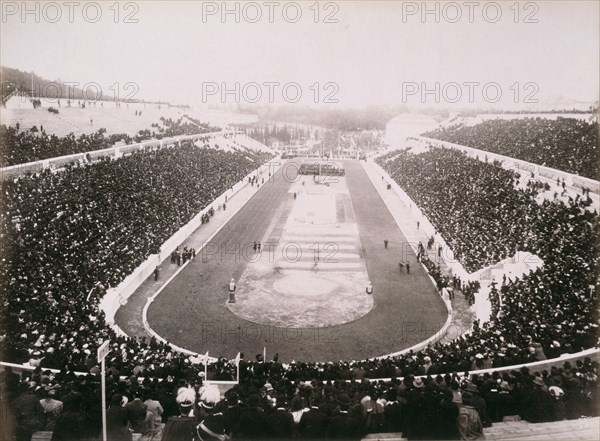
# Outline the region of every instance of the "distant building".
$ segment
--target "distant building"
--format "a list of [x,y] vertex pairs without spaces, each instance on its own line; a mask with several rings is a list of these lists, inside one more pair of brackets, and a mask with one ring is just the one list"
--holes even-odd
[[429,116],[420,114],[401,114],[392,119],[386,124],[385,141],[391,148],[395,148],[404,147],[406,138],[410,136],[415,136],[432,129],[437,126],[436,120]]

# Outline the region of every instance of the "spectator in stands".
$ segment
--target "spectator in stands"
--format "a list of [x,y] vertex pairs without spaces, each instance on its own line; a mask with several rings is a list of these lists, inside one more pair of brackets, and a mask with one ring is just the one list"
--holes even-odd
[[223,412],[216,412],[215,408],[220,399],[220,392],[216,386],[204,386],[199,390],[200,409],[201,411],[197,418],[199,423],[196,429],[199,438],[205,441],[218,441],[225,439],[226,434],[225,419]]
[[[117,142],[123,140],[127,144],[144,141],[153,138],[160,138],[184,135],[193,135],[202,133],[218,131],[219,129],[198,121],[192,124],[185,122],[183,118],[175,121],[162,118],[161,125],[154,123],[152,127],[157,129],[159,133],[148,130],[142,130],[133,138],[125,134],[113,134],[105,137],[106,129],[102,128],[91,134],[83,134],[78,138],[72,133],[64,137],[59,137],[55,135],[47,135],[42,125],[39,131],[21,131],[20,126],[10,127],[0,124],[0,166],[2,167],[30,162],[50,158],[97,150],[110,147]],[[93,125],[93,119],[90,119],[90,125]]]
[[179,389],[177,394],[176,401],[179,407],[179,416],[171,417],[166,424],[163,432],[162,441],[194,441],[197,437],[196,427],[197,422],[192,410],[196,402],[196,391],[192,388],[184,387]]
[[505,416],[516,415],[517,411],[515,399],[511,392],[511,385],[506,381],[501,381],[498,386],[491,387],[489,392],[485,397],[489,415],[492,422],[502,422]]
[[491,422],[487,410],[487,404],[485,400],[479,394],[479,390],[476,384],[469,382],[462,394],[463,398],[468,393],[469,401],[469,405],[475,408],[479,415],[483,427],[491,427]]
[[451,440],[462,439],[458,428],[459,406],[453,401],[453,394],[451,390],[446,388],[441,391],[441,400],[439,404],[439,425],[435,439]]
[[124,407],[127,403],[127,398],[119,394],[114,394],[111,399],[109,408],[106,413],[107,427],[107,437],[112,441],[132,441],[132,435],[128,425],[128,418],[126,409]]
[[36,386],[36,381],[22,382],[19,387],[21,393],[14,402],[12,406],[17,419],[16,436],[17,441],[29,441],[33,433],[43,429],[45,425],[45,418],[44,411],[39,400],[34,393]]
[[327,416],[320,407],[321,403],[321,396],[319,392],[315,391],[310,395],[310,409],[302,414],[298,428],[298,433],[302,438],[311,439],[323,439],[325,436],[327,428],[328,420]]
[[268,415],[268,423],[272,433],[271,434],[274,438],[281,439],[290,439],[294,436],[295,426],[294,419],[292,414],[289,410],[289,404],[287,398],[282,393],[276,397],[275,410]]
[[142,393],[143,399],[148,411],[152,413],[152,420],[153,422],[152,427],[155,428],[162,424],[162,417],[164,410],[160,402],[161,401],[156,400],[156,393],[153,393],[153,389],[145,388]]
[[248,439],[252,439],[256,440],[269,438],[271,431],[264,409],[260,405],[260,397],[254,393],[248,396],[246,403],[246,407],[242,412],[236,429],[233,438]]
[[[51,441],[94,441],[100,433],[96,432],[95,427],[90,416],[83,408],[85,404],[82,395],[78,394],[68,394],[63,400],[63,411],[57,418],[52,434]],[[110,434],[108,439],[117,441],[122,440],[130,440],[131,436],[129,433],[129,438],[111,437]],[[107,433],[108,431],[108,411],[107,413]]]
[[456,125],[426,133],[425,136],[438,139],[516,158],[587,177],[595,180],[599,180],[599,173],[597,157],[598,135],[598,122],[589,122],[583,119],[567,118],[559,117],[555,119],[545,118],[524,118],[488,120],[472,126]]
[[153,414],[147,415],[148,408],[141,399],[141,395],[142,391],[138,389],[133,394],[133,400],[129,401],[124,407],[126,411],[130,427],[133,433],[146,433],[153,425],[151,426]]
[[350,440],[354,439],[358,440],[362,438],[366,432],[366,429],[363,421],[353,414],[348,413],[352,403],[347,393],[341,393],[335,398],[338,405],[329,421],[326,434],[327,438]]
[[44,431],[53,431],[58,416],[63,412],[63,402],[55,399],[56,393],[56,389],[46,385],[41,390],[40,401],[45,417],[45,424]]
[[458,428],[462,440],[473,440],[484,439],[483,430],[483,425],[481,421],[480,416],[476,409],[471,404],[472,395],[469,391],[463,394],[463,404],[459,407]]

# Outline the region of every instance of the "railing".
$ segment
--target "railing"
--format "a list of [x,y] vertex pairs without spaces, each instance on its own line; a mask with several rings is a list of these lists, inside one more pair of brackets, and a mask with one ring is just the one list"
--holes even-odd
[[[454,372],[460,377],[473,374],[482,375],[486,373],[503,372],[521,369],[523,367],[529,368],[533,372],[547,370],[554,366],[560,367],[567,362],[573,364],[577,361],[589,358],[593,361],[600,362],[600,349],[596,348],[592,348],[573,354],[563,354],[557,358],[521,364],[486,369],[474,370],[467,372]],[[10,367],[15,373],[32,372],[35,368],[25,364],[19,364],[4,362],[0,361],[0,370]],[[388,383],[393,378],[367,378],[368,381],[375,382],[383,381]],[[74,372],[78,376],[85,376],[90,373],[85,372]],[[235,382],[230,381],[214,382],[212,383],[235,384]],[[54,369],[47,369],[54,373],[60,372],[60,370]],[[416,376],[423,378],[427,376],[426,375]],[[398,377],[401,381],[404,377]],[[144,381],[141,377],[138,381]],[[323,384],[327,381],[323,379]],[[306,384],[311,381],[305,381]],[[353,380],[345,380],[349,382]]]

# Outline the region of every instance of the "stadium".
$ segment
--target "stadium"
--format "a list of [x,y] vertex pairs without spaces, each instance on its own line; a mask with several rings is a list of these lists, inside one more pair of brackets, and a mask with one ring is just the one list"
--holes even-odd
[[[599,361],[600,165],[597,97],[516,109],[505,102],[491,108],[381,105],[361,108],[285,106],[205,106],[193,98],[193,86],[156,89],[162,94],[141,99],[115,99],[47,78],[43,70],[25,71],[2,65],[0,118],[1,246],[0,371],[1,439],[21,441],[186,441],[241,439],[445,440],[450,439],[527,440],[591,440],[600,437]],[[158,3],[148,17],[170,24],[167,12],[184,20],[185,10]],[[24,25],[14,24],[3,29],[3,42]],[[371,14],[373,10],[356,6],[352,13]],[[219,74],[228,76],[230,57]],[[387,22],[383,14],[376,13],[377,23]]]

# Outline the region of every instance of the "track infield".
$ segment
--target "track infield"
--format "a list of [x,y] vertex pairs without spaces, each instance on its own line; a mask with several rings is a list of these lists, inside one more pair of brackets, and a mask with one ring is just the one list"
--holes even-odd
[[[303,226],[290,226],[305,198],[293,199],[303,178],[306,182],[304,188],[310,194],[328,194],[322,186],[314,187],[310,177],[291,178],[292,167],[282,168],[288,179],[283,178],[281,169],[271,182],[267,182],[192,261],[162,291],[148,309],[148,321],[152,329],[168,341],[196,352],[232,358],[241,350],[250,359],[266,347],[268,357],[278,352],[281,360],[326,361],[362,359],[398,351],[423,341],[440,330],[447,318],[445,306],[369,178],[358,161],[344,161],[347,177],[342,179],[345,190],[335,190],[340,184],[331,184],[332,193],[338,193],[331,215],[337,222]],[[321,271],[314,269],[314,245],[309,255],[305,249],[313,242],[322,244],[325,237],[339,245],[337,265],[327,266],[319,261]],[[286,243],[306,239],[301,248],[307,258],[276,263]],[[238,282],[239,303],[228,305],[228,283],[232,277]],[[263,252],[257,260],[252,246],[254,241],[263,242]],[[399,261],[411,262],[410,275],[399,271]],[[364,283],[370,279],[374,291],[371,299],[365,292]],[[251,288],[265,297],[254,296],[248,301]],[[327,212],[329,205],[325,202],[318,210]],[[329,198],[314,198],[309,201]]]

